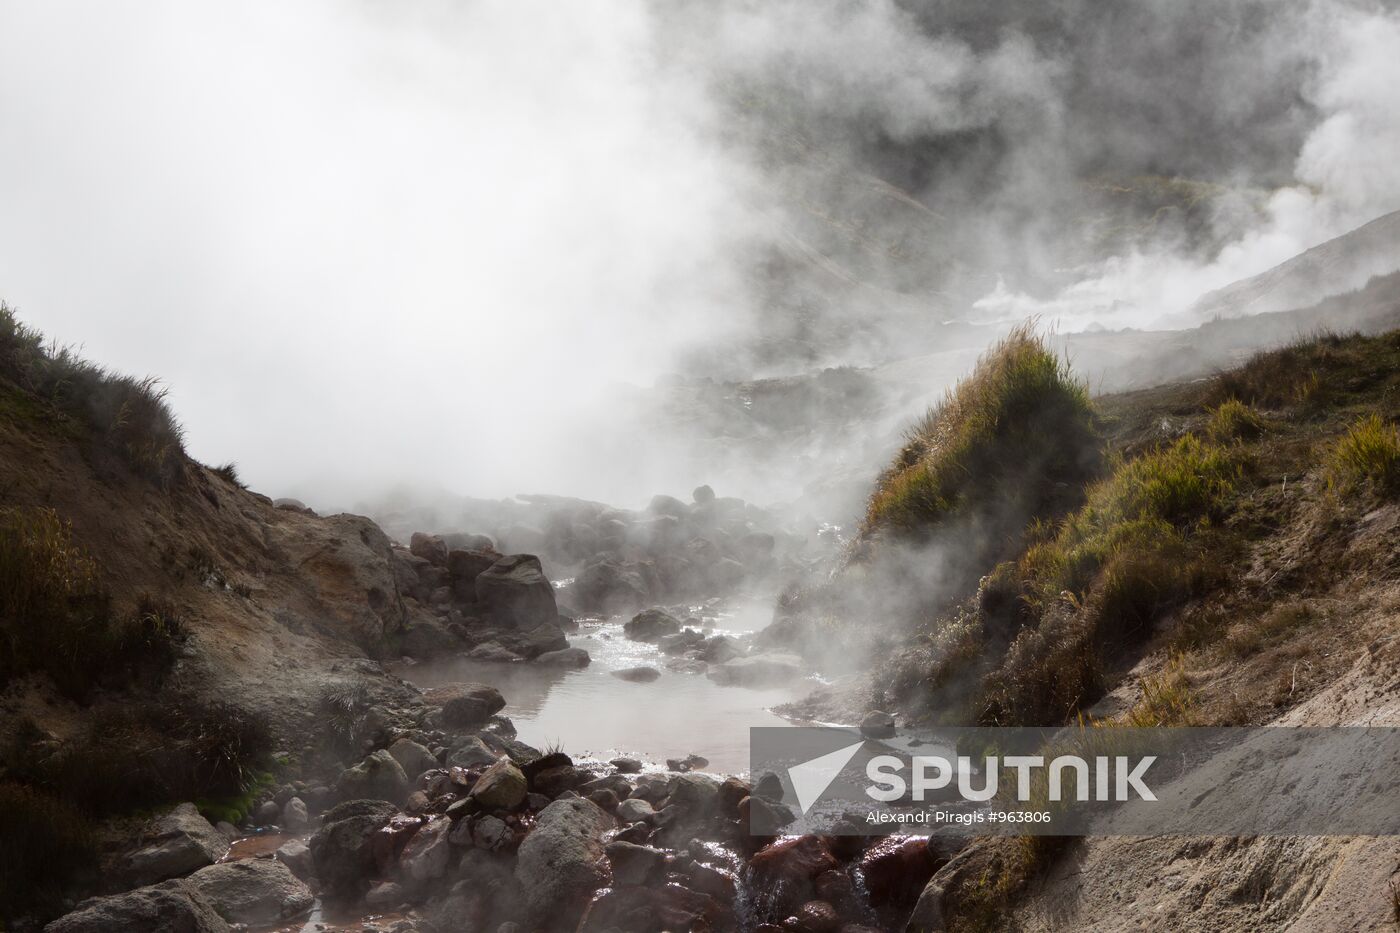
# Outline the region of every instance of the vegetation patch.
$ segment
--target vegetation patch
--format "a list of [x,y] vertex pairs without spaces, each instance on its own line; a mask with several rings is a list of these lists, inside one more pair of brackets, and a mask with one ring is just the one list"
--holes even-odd
[[144,599],[133,615],[119,616],[114,612],[111,598],[101,581],[97,564],[73,541],[71,526],[48,508],[0,509],[0,685],[19,675],[35,672],[46,673],[65,694],[83,700],[96,686],[158,682],[172,664],[188,632],[174,608]]
[[41,333],[20,323],[11,308],[0,303],[0,377],[46,402],[54,413],[84,426],[103,449],[116,454],[132,471],[166,489],[183,479],[186,463],[182,430],[166,402],[166,391],[155,378],[136,378],[117,374],[81,358],[73,349],[46,343]]
[[1227,443],[1234,440],[1255,440],[1264,433],[1264,422],[1257,412],[1250,406],[1234,398],[1230,398],[1220,404],[1211,412],[1206,430],[1207,435],[1213,440],[1219,443]]
[[1346,433],[1331,449],[1326,462],[1327,479],[1330,487],[1346,494],[1368,491],[1376,495],[1392,498],[1400,495],[1400,430],[1374,413],[1355,422]]
[[1035,515],[1054,513],[1067,487],[1076,489],[1100,468],[1100,447],[1086,385],[1071,375],[1067,362],[1053,353],[1027,326],[1011,333],[980,360],[972,375],[954,388],[908,432],[907,442],[891,468],[881,477],[869,503],[864,532],[889,531],[906,536],[921,536],[951,515],[1018,502],[1022,522]]

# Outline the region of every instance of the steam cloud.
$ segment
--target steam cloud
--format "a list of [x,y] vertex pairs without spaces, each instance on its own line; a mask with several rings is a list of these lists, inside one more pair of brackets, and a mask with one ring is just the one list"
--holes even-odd
[[[339,505],[394,481],[488,496],[547,489],[627,503],[710,479],[704,466],[632,421],[618,384],[646,385],[672,371],[731,378],[844,362],[877,362],[940,345],[944,321],[1010,321],[1045,312],[1063,327],[1147,325],[1175,319],[1200,295],[1400,206],[1399,16],[1388,7],[1359,2],[1029,3],[735,0],[699,5],[662,0],[373,4],[99,4],[59,0],[0,9],[0,292],[31,323],[120,369],[164,376],[201,460],[236,459],[255,488]],[[1188,176],[1211,190],[1189,216],[1108,237],[1129,221],[1098,218],[1103,191],[1141,175]]]

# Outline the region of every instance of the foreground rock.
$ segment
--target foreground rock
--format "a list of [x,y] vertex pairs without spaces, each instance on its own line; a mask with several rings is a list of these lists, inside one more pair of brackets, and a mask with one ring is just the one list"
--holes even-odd
[[356,894],[376,869],[372,838],[398,811],[394,805],[381,800],[358,800],[343,803],[333,808],[323,816],[323,826],[308,842],[317,876],[331,891],[344,894]]
[[312,907],[314,899],[311,890],[284,864],[274,859],[244,859],[210,866],[200,870],[188,879],[188,884],[199,891],[227,922],[248,925],[263,925],[293,920],[306,914]]
[[507,705],[499,690],[486,684],[468,683],[456,683],[436,687],[424,692],[423,699],[430,706],[439,707],[444,725],[454,728],[469,728],[482,724]]
[[538,558],[532,555],[512,555],[501,559],[475,577],[475,594],[481,612],[498,625],[509,625],[526,631],[545,624],[557,624],[559,614],[552,586],[544,573]]
[[602,839],[603,834],[614,826],[614,820],[593,802],[581,798],[555,800],[539,814],[535,829],[521,844],[515,874],[525,894],[527,917],[534,922],[578,917],[595,891],[609,882],[610,873]]
[[198,811],[193,803],[183,803],[155,819],[144,839],[149,843],[127,858],[128,877],[133,884],[144,885],[186,875],[221,858],[228,848],[228,839],[214,828]]
[[76,910],[47,925],[44,933],[108,933],[121,930],[140,931],[169,931],[173,933],[230,933],[230,927],[201,892],[187,881],[169,881],[158,885],[145,887],[117,895],[90,899],[79,904]]

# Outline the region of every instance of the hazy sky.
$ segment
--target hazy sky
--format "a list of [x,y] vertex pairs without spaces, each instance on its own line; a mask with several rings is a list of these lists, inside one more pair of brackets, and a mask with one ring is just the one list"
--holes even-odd
[[[406,3],[6,0],[0,8],[0,292],[27,322],[118,370],[164,377],[198,459],[237,462],[255,489],[335,505],[395,481],[480,495],[556,490],[633,503],[707,479],[702,465],[667,461],[645,434],[595,433],[616,382],[649,385],[697,346],[742,341],[761,308],[746,277],[755,243],[795,216],[821,216],[820,201],[782,216],[762,155],[743,149],[714,90],[743,81],[811,109],[823,158],[854,174],[869,139],[904,147],[944,134],[986,133],[1000,141],[1004,169],[985,205],[1020,251],[1059,216],[1033,196],[1085,164],[1151,155],[1159,113],[1184,158],[1211,142],[1223,153],[1282,152],[1287,183],[1270,194],[1261,222],[1207,261],[1162,250],[1103,258],[1057,297],[997,289],[970,313],[999,321],[1042,312],[1072,325],[1149,323],[1240,275],[1247,275],[1400,204],[1400,24],[1392,7],[1345,0],[1291,0],[1278,28],[1224,36],[1193,2],[1143,50],[1175,69],[1179,48],[1203,47],[1208,60],[1134,84],[1122,78],[1137,64],[1113,31],[1032,41],[1020,19],[948,36],[891,0],[829,4],[719,0],[702,11],[662,0],[420,0]],[[1286,106],[1258,115],[1252,96],[1279,92]],[[1142,124],[1132,93],[1158,106]],[[1225,127],[1195,144],[1191,127]],[[934,202],[948,188],[914,192]]]

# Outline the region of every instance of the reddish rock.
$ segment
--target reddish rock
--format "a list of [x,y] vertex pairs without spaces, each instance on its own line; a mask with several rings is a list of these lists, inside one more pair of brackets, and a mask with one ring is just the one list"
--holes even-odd
[[863,854],[859,864],[866,883],[872,905],[879,908],[889,905],[900,905],[911,903],[916,899],[939,866],[939,861],[931,851],[926,838],[915,836],[891,836],[876,843]]
[[784,926],[801,933],[835,933],[841,922],[836,910],[831,904],[821,900],[811,900],[800,906],[796,913]]
[[382,875],[388,874],[397,863],[400,856],[407,843],[419,832],[424,822],[423,818],[399,814],[390,818],[388,822],[376,831],[371,839],[371,851],[377,872]]
[[744,799],[750,796],[751,790],[747,783],[735,777],[728,777],[720,785],[717,804],[720,814],[731,819],[739,818],[739,806]]
[[687,872],[689,887],[698,892],[711,896],[724,903],[732,903],[736,890],[736,880],[725,871],[697,862],[692,864]]
[[822,837],[808,835],[778,840],[759,851],[749,860],[757,896],[772,905],[778,916],[785,916],[815,897],[814,880],[825,872],[839,869],[839,864]]
[[672,883],[661,886],[619,885],[608,890],[592,902],[579,928],[579,933],[600,933],[611,930],[623,930],[629,933],[661,933],[665,931],[701,929],[716,930],[732,930],[735,926],[735,917],[730,909],[711,897]]

